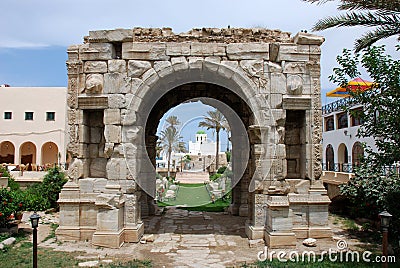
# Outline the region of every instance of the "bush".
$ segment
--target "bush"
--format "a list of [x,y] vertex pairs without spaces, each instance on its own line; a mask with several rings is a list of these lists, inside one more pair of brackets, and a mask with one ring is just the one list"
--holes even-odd
[[218,174],[223,174],[225,171],[227,167],[225,166],[221,166],[223,167],[219,167],[217,171]]
[[58,209],[58,205],[57,202],[59,194],[64,184],[68,181],[65,177],[64,173],[60,171],[58,167],[49,168],[47,173],[44,177],[42,183],[35,184],[30,187],[26,190],[26,194],[27,206],[29,210],[44,210],[50,208],[54,208]]
[[216,173],[214,174],[209,176],[209,177],[211,181],[215,181],[216,180],[222,176],[222,174]]

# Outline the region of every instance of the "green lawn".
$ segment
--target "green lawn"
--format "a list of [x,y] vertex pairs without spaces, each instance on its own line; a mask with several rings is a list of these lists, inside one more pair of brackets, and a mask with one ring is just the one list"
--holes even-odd
[[216,200],[215,203],[212,203],[206,188],[204,184],[180,184],[179,189],[176,200],[171,200],[162,202],[158,202],[158,206],[162,207],[171,206],[177,206],[187,210],[194,211],[199,211],[220,212],[224,211],[224,209],[230,205],[230,200]]
[[209,195],[206,188],[204,184],[180,184],[176,199],[172,200],[164,201],[165,205],[169,206],[173,206],[194,207],[199,206],[207,204],[211,202]]

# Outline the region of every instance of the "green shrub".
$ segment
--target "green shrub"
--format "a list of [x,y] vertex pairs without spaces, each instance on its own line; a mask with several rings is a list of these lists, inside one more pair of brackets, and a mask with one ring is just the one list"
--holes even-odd
[[42,183],[38,183],[31,186],[26,190],[26,198],[27,206],[28,210],[36,210],[34,211],[44,210],[50,208],[58,208],[57,199],[58,201],[58,196],[64,184],[68,181],[65,177],[64,173],[60,171],[58,167],[52,167],[54,168],[49,168],[47,173],[44,177]]
[[216,180],[222,176],[222,174],[216,173],[214,174],[209,176],[209,177],[211,181],[215,181]]
[[222,166],[218,168],[217,173],[219,174],[223,174],[225,171],[227,167],[226,166]]

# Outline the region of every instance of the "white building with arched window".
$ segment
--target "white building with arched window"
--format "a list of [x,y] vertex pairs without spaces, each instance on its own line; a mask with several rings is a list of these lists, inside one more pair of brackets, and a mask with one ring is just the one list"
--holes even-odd
[[30,166],[34,169],[39,166],[49,165],[66,162],[66,142],[65,138],[66,120],[66,101],[67,89],[63,87],[12,87],[4,86],[0,88],[0,99],[2,103],[0,107],[0,163],[13,164],[17,165],[22,164]]
[[343,110],[343,107],[352,105],[351,110],[358,110],[362,111],[362,106],[360,105],[350,103],[348,97],[328,104],[322,107],[323,121],[323,133],[322,137],[323,149],[323,170],[341,172],[353,172],[353,167],[358,165],[360,163],[360,159],[364,154],[364,150],[362,144],[364,143],[372,147],[373,150],[377,150],[372,137],[364,138],[357,137],[357,133],[363,122],[358,118]]

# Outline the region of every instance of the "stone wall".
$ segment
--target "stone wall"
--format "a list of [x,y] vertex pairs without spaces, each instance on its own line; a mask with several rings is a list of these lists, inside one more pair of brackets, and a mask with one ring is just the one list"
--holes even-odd
[[[329,199],[318,181],[320,176],[321,140],[320,66],[319,62],[323,37],[300,32],[292,38],[289,33],[264,29],[218,29],[212,28],[194,29],[186,33],[176,34],[169,28],[157,29],[136,28],[126,29],[91,31],[82,44],[68,47],[68,151],[74,157],[69,172],[70,181],[65,185],[60,196],[60,226],[56,234],[60,240],[92,240],[93,245],[119,247],[125,242],[137,242],[143,233],[142,216],[154,212],[153,201],[155,190],[155,160],[156,128],[161,117],[169,108],[194,98],[212,98],[232,108],[245,130],[232,129],[233,149],[237,161],[234,171],[236,175],[231,212],[249,218],[246,232],[250,239],[265,238],[269,246],[293,245],[296,239],[306,236],[320,237],[329,236],[329,231],[325,226]],[[244,147],[242,140],[248,141],[249,145]]]

